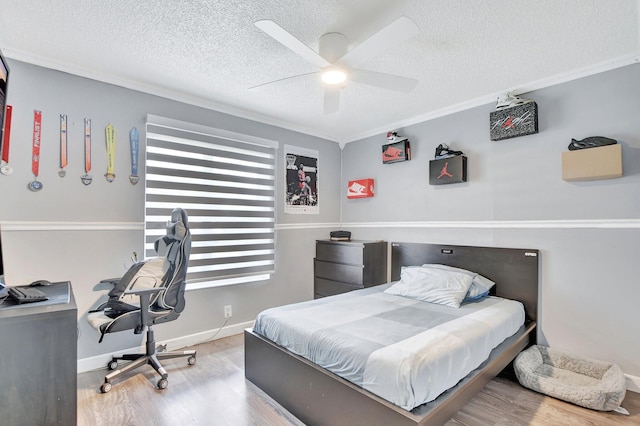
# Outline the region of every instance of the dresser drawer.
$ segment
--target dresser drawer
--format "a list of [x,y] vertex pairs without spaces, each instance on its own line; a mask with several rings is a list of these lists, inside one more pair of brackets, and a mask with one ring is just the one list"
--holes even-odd
[[361,265],[363,264],[363,244],[347,244],[333,243],[329,244],[318,242],[316,249],[316,259],[324,261],[340,263],[344,264]]
[[362,288],[361,286],[352,285],[347,283],[328,280],[320,278],[316,278],[314,285],[314,293],[316,298],[321,297],[344,293]]
[[322,297],[380,284],[387,282],[387,243],[383,241],[372,241],[356,240],[348,241],[316,240],[316,256],[314,260],[314,297]]
[[363,286],[363,271],[364,267],[361,265],[349,265],[327,262],[315,259],[315,276],[321,278],[348,283],[354,285]]

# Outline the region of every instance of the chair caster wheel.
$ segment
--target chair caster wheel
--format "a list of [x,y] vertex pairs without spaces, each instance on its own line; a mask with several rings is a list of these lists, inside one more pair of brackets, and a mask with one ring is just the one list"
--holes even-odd
[[109,370],[113,370],[117,369],[118,365],[118,362],[115,360],[111,360],[113,361],[108,362],[107,367]]
[[108,383],[106,382],[101,385],[101,389],[100,387],[102,393],[106,393],[110,391],[112,387],[111,383]]
[[194,355],[192,355],[187,358],[188,365],[194,365],[196,362],[196,356]]
[[168,380],[164,378],[163,378],[159,380],[157,384],[158,389],[163,390],[161,389],[166,389],[168,386]]

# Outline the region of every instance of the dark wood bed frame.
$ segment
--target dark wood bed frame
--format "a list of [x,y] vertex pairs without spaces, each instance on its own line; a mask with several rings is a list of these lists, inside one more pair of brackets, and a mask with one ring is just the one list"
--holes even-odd
[[525,305],[526,322],[519,331],[494,349],[487,360],[456,385],[431,402],[407,411],[359,387],[256,334],[249,329],[245,330],[245,376],[301,421],[309,425],[442,425],[490,381],[511,363],[518,353],[535,341],[538,299],[539,254],[537,250],[426,244],[417,243],[391,243],[391,281],[399,280],[401,267],[431,263],[445,264],[474,271],[496,282],[491,294],[520,301]]

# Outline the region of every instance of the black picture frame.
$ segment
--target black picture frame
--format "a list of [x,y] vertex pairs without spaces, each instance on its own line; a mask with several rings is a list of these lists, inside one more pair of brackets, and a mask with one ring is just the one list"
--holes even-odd
[[407,161],[411,159],[410,143],[408,139],[403,140],[399,141],[388,144],[382,145],[382,160],[383,164],[395,163],[396,162]]
[[532,101],[525,104],[494,111],[490,113],[490,140],[495,141],[521,136],[538,133],[538,111],[537,104]]
[[429,185],[441,185],[459,183],[467,181],[467,157],[463,155],[459,155],[441,159],[433,160],[429,161]]

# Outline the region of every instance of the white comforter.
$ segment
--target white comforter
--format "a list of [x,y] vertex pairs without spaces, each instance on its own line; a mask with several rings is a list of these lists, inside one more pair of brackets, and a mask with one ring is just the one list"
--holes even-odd
[[489,297],[477,302],[467,303],[457,309],[382,293],[390,285],[383,285],[344,294],[266,310],[258,315],[254,327],[255,332],[383,398],[407,410],[433,400],[440,394],[453,386],[487,359],[491,350],[516,332],[524,324],[524,309],[521,303],[495,297]]

